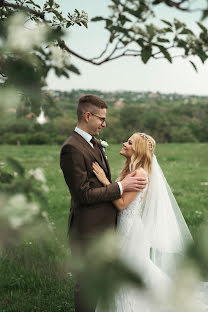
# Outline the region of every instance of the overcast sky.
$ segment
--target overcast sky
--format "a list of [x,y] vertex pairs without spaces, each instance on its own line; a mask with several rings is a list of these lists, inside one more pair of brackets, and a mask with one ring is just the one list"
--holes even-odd
[[[72,62],[82,71],[80,76],[72,74],[70,79],[62,78],[57,78],[52,72],[49,76],[48,81],[49,88],[53,89],[70,91],[72,89],[84,88],[97,89],[105,91],[115,90],[151,91],[155,92],[158,91],[166,93],[175,92],[185,94],[189,94],[208,95],[208,89],[207,85],[208,77],[208,63],[202,64],[198,58],[192,58],[198,66],[199,71],[197,74],[187,61],[180,59],[175,59],[171,65],[167,60],[151,60],[145,65],[141,62],[139,58],[123,58],[98,66],[88,64],[72,56]],[[70,46],[72,50],[77,51],[82,55],[89,57],[93,57],[99,54],[105,46],[108,34],[103,28],[103,22],[91,23],[90,21],[88,29],[77,26],[71,27],[67,34],[66,41]],[[64,13],[69,11],[72,13],[75,8],[87,11],[90,19],[95,16],[103,15],[107,16],[109,0],[59,0],[58,2],[61,6]],[[193,21],[200,16],[196,13],[188,14],[181,13],[176,10],[166,8],[161,6],[157,8],[161,18],[172,20],[174,17],[185,20],[190,26],[193,26]],[[206,0],[197,0],[197,5]]]

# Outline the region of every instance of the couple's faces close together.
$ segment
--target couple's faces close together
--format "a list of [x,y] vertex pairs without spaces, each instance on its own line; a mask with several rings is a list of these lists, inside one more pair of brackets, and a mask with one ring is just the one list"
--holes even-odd
[[[88,112],[84,113],[88,116],[85,117],[88,119],[88,125],[90,129],[90,134],[93,136],[98,136],[102,128],[106,127],[106,108],[102,108],[104,109],[97,109],[95,113],[93,112]],[[123,143],[123,146],[119,154],[127,158],[130,158],[132,154],[132,147],[134,136],[132,135],[128,140],[128,141]]]

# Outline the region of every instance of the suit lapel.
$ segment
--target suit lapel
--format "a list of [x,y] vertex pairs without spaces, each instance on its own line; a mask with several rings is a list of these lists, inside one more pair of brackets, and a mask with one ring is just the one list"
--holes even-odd
[[102,146],[99,142],[99,146],[103,159],[104,160],[107,172],[108,175],[111,180],[111,178],[110,170],[109,163],[108,162]]
[[99,164],[104,170],[106,173],[106,167],[105,169],[104,165],[97,156],[93,148],[81,135],[74,131],[73,131],[72,135],[80,142],[82,147],[84,147],[87,151],[88,152],[94,157]]

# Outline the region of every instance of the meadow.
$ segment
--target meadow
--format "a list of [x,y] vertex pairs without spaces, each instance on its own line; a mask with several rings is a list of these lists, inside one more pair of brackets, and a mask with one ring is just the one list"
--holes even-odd
[[[0,312],[27,312],[39,311],[43,312],[48,311],[54,312],[62,311],[73,312],[73,280],[66,264],[62,263],[61,252],[57,248],[61,249],[70,257],[69,245],[67,235],[67,222],[70,205],[70,196],[59,165],[59,158],[60,146],[55,145],[47,146],[23,146],[1,145],[0,150],[0,162],[6,163],[6,157],[9,156],[19,160],[26,170],[39,167],[43,169],[46,177],[49,190],[47,194],[48,204],[48,211],[50,222],[54,224],[54,235],[55,241],[48,244],[45,242],[36,242],[35,240],[22,242],[13,249],[5,251],[1,256],[0,269]],[[204,143],[191,143],[173,144],[158,144],[156,151],[156,155],[164,173],[169,183],[193,236],[196,236],[202,223],[208,220],[207,209],[208,169],[207,164],[208,144]],[[106,152],[111,167],[112,177],[115,181],[125,159],[118,155],[121,145],[113,144],[107,148]]]

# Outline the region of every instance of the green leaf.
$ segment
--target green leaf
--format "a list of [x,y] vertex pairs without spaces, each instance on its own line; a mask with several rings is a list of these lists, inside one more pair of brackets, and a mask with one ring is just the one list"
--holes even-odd
[[103,17],[99,16],[92,18],[91,21],[94,22],[105,20]]
[[32,5],[38,8],[41,9],[41,7],[33,1],[31,0],[25,2],[28,4],[34,4]]
[[162,22],[171,27],[172,27],[172,24],[166,20],[161,19]]
[[177,47],[184,48],[185,49],[187,45],[187,42],[181,39],[179,39],[177,43]]
[[152,55],[152,48],[150,47],[146,47],[142,49],[141,56],[143,63],[146,64]]
[[204,63],[207,59],[208,58],[206,54],[202,49],[201,47],[201,49],[197,51],[197,54],[201,60],[203,64],[204,64]]
[[194,35],[194,33],[189,29],[185,28],[178,34],[189,34]]
[[187,25],[185,25],[185,24],[180,21],[176,19],[174,19],[174,23],[176,30],[177,30]]
[[202,29],[202,31],[207,33],[208,29],[202,24],[203,23],[197,22],[198,26]]
[[76,67],[72,64],[66,67],[68,68],[66,69],[70,70],[70,71],[75,73],[76,74],[80,75],[80,72],[77,67]]
[[115,34],[111,33],[109,41],[111,44],[115,38]]
[[197,66],[191,61],[189,60],[190,63],[193,67],[196,72],[198,72]]
[[64,77],[69,78],[69,75],[66,70],[63,70],[62,72],[62,76],[66,76]]
[[50,11],[53,12],[60,21],[63,21],[63,17],[57,10],[53,9]]
[[155,5],[157,5],[161,3],[161,0],[154,0],[152,4]]
[[130,18],[129,20],[125,15],[120,15],[118,20],[120,21],[122,26],[127,22],[131,22]]
[[173,30],[171,28],[167,27],[168,28],[163,28],[163,30],[165,33],[169,32],[173,32]]
[[0,169],[0,183],[4,183],[7,184],[11,183],[14,178],[15,177],[11,174],[4,171]]
[[135,41],[143,48],[144,46],[144,40],[141,38],[139,38],[139,39]]
[[127,46],[130,42],[126,40],[125,40],[121,42],[124,44],[122,45]]
[[168,61],[171,63],[172,63],[172,59],[169,53],[166,48],[160,45],[158,45],[158,46],[160,50]]
[[143,10],[140,6],[140,8],[136,10],[133,10],[133,9],[126,6],[125,9],[125,11],[129,13],[129,14],[134,16],[138,18],[142,18],[142,16],[141,16],[143,12]]
[[128,35],[128,29],[124,28],[120,26],[113,26],[112,25],[111,30],[113,30],[118,33],[121,32],[119,33],[123,33],[127,35]]
[[202,32],[201,32],[199,37],[203,42],[203,44],[207,45],[208,43],[208,33]]
[[208,17],[208,9],[207,9],[205,10],[204,10],[202,15],[201,20],[202,21]]
[[157,40],[159,42],[164,42],[169,43],[169,40],[164,38],[158,37]]
[[88,28],[88,26],[87,22],[83,21],[81,21],[81,23],[84,27]]
[[54,0],[48,0],[49,6],[52,7],[54,3]]
[[111,26],[112,26],[113,22],[112,20],[108,19],[104,20],[106,21],[106,26],[107,28]]
[[155,34],[155,30],[153,26],[151,25],[146,25],[146,27],[147,31],[151,38],[155,36],[156,32]]
[[14,171],[18,173],[20,176],[24,177],[24,173],[25,171],[23,167],[21,165],[16,159],[9,157],[8,156],[7,161],[8,163]]
[[80,16],[80,12],[76,9],[73,11],[79,16]]

